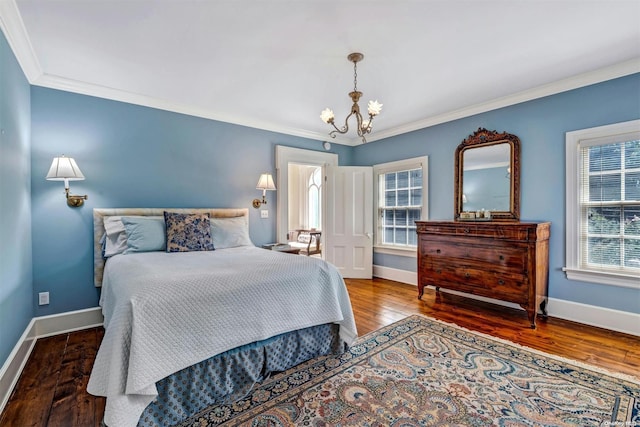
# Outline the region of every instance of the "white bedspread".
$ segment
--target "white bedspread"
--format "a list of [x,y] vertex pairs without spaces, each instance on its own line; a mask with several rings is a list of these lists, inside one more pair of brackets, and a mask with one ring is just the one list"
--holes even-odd
[[350,301],[343,279],[333,266],[319,259],[280,253],[253,247],[240,247],[209,252],[174,253],[152,252],[113,256],[106,264],[100,304],[105,318],[105,334],[95,362],[88,386],[89,393],[106,397],[105,422],[109,427],[135,426],[143,410],[157,394],[155,383],[170,374],[232,348],[294,330],[326,323],[340,324],[340,335],[350,345],[357,335]]

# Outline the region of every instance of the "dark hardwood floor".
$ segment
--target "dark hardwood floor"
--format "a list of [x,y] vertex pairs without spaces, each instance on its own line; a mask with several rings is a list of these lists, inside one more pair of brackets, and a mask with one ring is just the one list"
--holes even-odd
[[[381,279],[368,280],[346,279],[359,334],[363,335],[415,313],[419,313],[557,355],[577,360],[613,371],[637,376],[640,371],[640,338],[624,334],[553,318],[539,319],[537,329],[531,329],[525,312],[444,293],[437,294],[431,289],[426,290],[422,301],[417,300],[417,287]],[[19,381],[0,419],[0,426],[24,427],[29,426],[99,426],[104,409],[104,399],[91,396],[85,391],[93,362],[103,334],[102,327],[39,339]]]

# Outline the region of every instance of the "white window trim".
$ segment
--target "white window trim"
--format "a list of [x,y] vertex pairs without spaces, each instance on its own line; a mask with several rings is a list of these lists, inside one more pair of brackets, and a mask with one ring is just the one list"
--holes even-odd
[[378,175],[386,173],[394,172],[411,169],[422,168],[422,198],[423,202],[421,212],[421,220],[428,220],[428,156],[421,156],[419,157],[373,165],[374,187],[374,213],[375,223],[374,252],[415,258],[417,253],[417,248],[404,247],[399,247],[381,244],[380,240],[378,211],[379,205],[379,185],[377,179]]
[[586,142],[595,138],[599,139],[623,134],[640,132],[640,119],[626,122],[580,130],[566,133],[566,264],[563,270],[569,280],[574,280],[602,284],[640,289],[640,281],[637,275],[627,274],[616,272],[609,272],[605,270],[588,270],[580,267],[579,261],[580,247],[579,237],[580,223],[579,205],[580,155],[581,142]]

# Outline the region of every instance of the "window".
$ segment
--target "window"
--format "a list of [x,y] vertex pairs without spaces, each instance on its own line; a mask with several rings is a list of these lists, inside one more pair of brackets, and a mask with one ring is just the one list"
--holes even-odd
[[384,248],[394,250],[415,252],[417,245],[417,238],[415,221],[427,218],[427,193],[428,157],[420,157],[412,159],[382,164],[374,166],[374,174],[377,204],[377,222],[376,245],[377,250]]
[[322,219],[321,208],[322,204],[321,197],[322,175],[322,168],[317,166],[311,173],[308,180],[308,184],[307,188],[308,192],[308,228],[321,229]]
[[564,270],[569,279],[631,287],[640,288],[640,120],[567,133],[566,147],[567,153],[567,266]]

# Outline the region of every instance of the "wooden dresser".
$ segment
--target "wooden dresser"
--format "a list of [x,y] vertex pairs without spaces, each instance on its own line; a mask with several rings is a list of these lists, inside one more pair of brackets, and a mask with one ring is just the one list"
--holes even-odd
[[545,222],[465,222],[443,221],[416,221],[418,237],[418,278],[419,300],[422,296],[425,286],[439,287],[518,304],[526,310],[532,328],[534,329],[538,306],[546,317],[548,277],[548,243],[551,223]]

